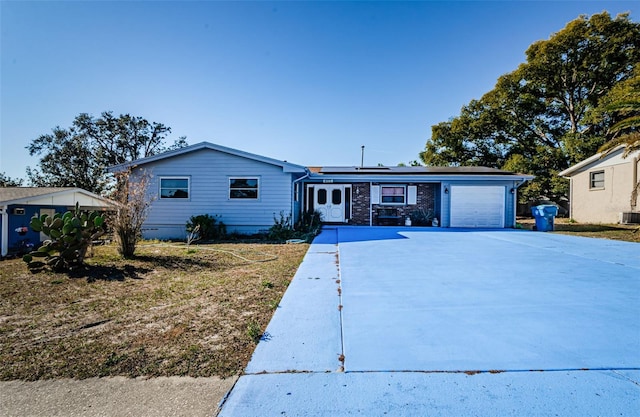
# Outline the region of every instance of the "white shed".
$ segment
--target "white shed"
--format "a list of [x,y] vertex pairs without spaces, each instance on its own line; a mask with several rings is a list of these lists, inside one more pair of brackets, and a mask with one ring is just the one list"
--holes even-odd
[[28,228],[31,217],[36,214],[40,215],[45,213],[51,215],[73,209],[78,204],[83,210],[108,210],[113,207],[115,203],[91,192],[78,188],[52,187],[2,187],[0,191],[0,253],[3,257],[7,255],[10,249],[21,241],[27,240],[34,244],[44,241],[44,236]]

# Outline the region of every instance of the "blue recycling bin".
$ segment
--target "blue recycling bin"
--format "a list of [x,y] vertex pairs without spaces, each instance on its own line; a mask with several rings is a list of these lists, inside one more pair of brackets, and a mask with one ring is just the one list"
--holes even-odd
[[536,230],[545,232],[554,230],[554,220],[558,213],[558,208],[553,205],[539,205],[532,208],[532,213],[535,219]]

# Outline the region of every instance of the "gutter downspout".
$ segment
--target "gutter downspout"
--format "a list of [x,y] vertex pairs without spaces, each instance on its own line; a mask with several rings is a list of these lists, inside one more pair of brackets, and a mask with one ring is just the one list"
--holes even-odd
[[373,226],[373,205],[371,196],[372,192],[371,190],[373,185],[373,184],[370,180],[369,185],[369,218],[370,218],[369,222],[369,226]]
[[[292,182],[292,193],[293,195],[291,201],[291,210],[293,221],[294,225],[296,221],[295,213],[294,215],[295,205],[295,192],[296,184],[305,179],[309,177],[310,173],[306,167],[305,170],[305,175],[297,179]],[[302,190],[302,194],[300,197],[300,204],[302,208],[303,212],[305,208],[304,190]]]
[[8,205],[4,205],[0,210],[2,220],[1,237],[0,243],[1,251],[0,256],[5,257],[8,252],[8,230],[9,226]]
[[573,184],[573,180],[570,176],[569,180],[570,182],[569,201],[569,219],[573,219],[573,207],[574,197],[573,193],[574,189]]
[[518,196],[519,181],[514,181],[512,186],[512,190],[510,190],[512,195],[513,217],[513,225],[510,227],[514,228],[517,226],[518,206],[518,200],[519,194]]
[[514,214],[514,227],[515,227],[517,223],[516,218],[517,218],[518,198],[519,194],[518,193],[518,189],[525,184],[529,180],[525,178],[519,178],[521,179],[515,181],[514,184],[515,193],[513,194]]
[[630,203],[632,212],[636,211],[637,204],[638,190],[639,186],[638,181],[638,164],[639,160],[637,156],[633,160],[633,172],[632,176],[633,182],[633,186],[631,195],[631,199]]

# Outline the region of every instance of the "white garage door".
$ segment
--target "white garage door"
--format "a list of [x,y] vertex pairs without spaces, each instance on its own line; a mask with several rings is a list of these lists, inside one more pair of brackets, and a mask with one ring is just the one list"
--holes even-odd
[[452,186],[450,192],[451,203],[450,218],[450,227],[489,228],[504,228],[505,206],[505,187],[491,186]]

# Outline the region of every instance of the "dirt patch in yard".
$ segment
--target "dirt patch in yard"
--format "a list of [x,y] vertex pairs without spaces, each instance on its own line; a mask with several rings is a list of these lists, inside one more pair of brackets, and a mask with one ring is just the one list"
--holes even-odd
[[132,261],[120,259],[114,246],[96,247],[85,268],[69,275],[46,272],[32,275],[20,259],[0,261],[0,380],[34,380],[57,378],[83,378],[109,376],[159,376],[224,377],[240,373],[253,353],[256,329],[264,330],[303,257],[309,245],[225,244],[192,246],[160,244],[143,244]]

